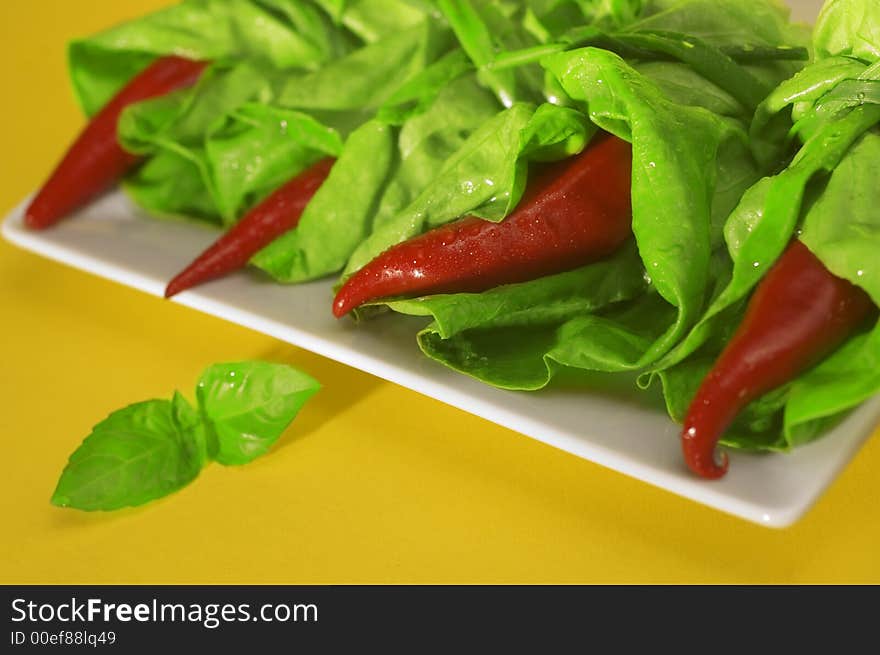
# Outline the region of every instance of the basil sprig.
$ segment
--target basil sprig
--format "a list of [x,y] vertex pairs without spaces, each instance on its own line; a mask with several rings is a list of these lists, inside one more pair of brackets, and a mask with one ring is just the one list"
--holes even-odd
[[97,425],[70,458],[51,499],[53,505],[90,511],[111,510],[143,504],[179,490],[194,480],[206,464],[213,460],[225,465],[245,464],[266,453],[297,415],[304,403],[320,389],[319,383],[309,376],[288,366],[257,361],[213,365],[204,372],[196,386],[197,407],[193,407],[178,391],[170,400],[155,399],[134,404],[113,413]]

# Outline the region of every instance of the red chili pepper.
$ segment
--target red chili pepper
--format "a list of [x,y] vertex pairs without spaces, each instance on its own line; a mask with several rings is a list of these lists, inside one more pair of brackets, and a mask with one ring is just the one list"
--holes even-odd
[[631,149],[629,144],[613,136],[600,139],[579,155],[551,165],[530,184],[518,207],[503,221],[496,223],[472,217],[464,218],[394,246],[377,257],[349,278],[338,292],[333,305],[334,316],[340,317],[366,302],[392,296],[482,291],[500,285],[524,281],[575,268],[613,253],[631,234]]
[[685,460],[690,469],[702,477],[713,479],[723,476],[728,468],[727,456],[722,453],[720,463],[715,460],[716,443],[742,408],[761,395],[793,379],[836,349],[859,327],[875,307],[865,292],[849,282],[833,275],[805,245],[795,239],[758,286],[748,305],[743,321],[703,382],[691,404],[683,426],[682,443]]
[[244,267],[253,255],[278,237],[296,226],[306,206],[327,177],[335,161],[333,158],[325,158],[294,177],[251,210],[236,224],[171,281],[166,288],[164,297],[169,298],[185,290],[202,283],[217,278]]
[[25,215],[25,224],[32,229],[42,229],[52,225],[112,186],[142,158],[122,150],[117,139],[117,125],[120,114],[128,106],[139,101],[166,94],[174,90],[194,84],[207,64],[173,56],[158,59],[134,78],[94,116],[73,144],[28,208]]

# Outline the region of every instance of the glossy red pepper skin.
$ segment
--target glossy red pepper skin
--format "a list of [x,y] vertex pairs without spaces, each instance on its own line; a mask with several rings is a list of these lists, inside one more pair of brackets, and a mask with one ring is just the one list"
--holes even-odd
[[326,157],[293,178],[252,209],[236,224],[215,242],[166,286],[165,297],[169,298],[196,285],[221,277],[246,266],[252,256],[275,239],[296,226],[306,206],[328,176],[336,159]]
[[120,114],[128,106],[136,102],[165,94],[194,84],[207,64],[174,56],[159,58],[134,78],[93,117],[72,145],[26,211],[25,224],[32,229],[42,229],[52,225],[110,188],[142,158],[122,150],[117,139],[117,125]]
[[628,143],[610,135],[600,137],[580,154],[549,166],[530,184],[516,209],[501,222],[495,223],[470,216],[440,227],[390,248],[350,277],[339,291],[333,303],[334,316],[340,317],[366,302],[387,297],[482,291],[504,284],[519,282],[572,269],[612,254],[631,234],[631,149]]
[[693,472],[705,478],[718,479],[726,473],[729,461],[723,452],[718,462],[715,457],[717,443],[735,417],[749,402],[795,378],[839,347],[876,309],[868,295],[858,287],[832,274],[806,246],[795,239],[758,285],[748,305],[743,321],[701,385],[689,408],[682,430],[682,445],[686,463]]

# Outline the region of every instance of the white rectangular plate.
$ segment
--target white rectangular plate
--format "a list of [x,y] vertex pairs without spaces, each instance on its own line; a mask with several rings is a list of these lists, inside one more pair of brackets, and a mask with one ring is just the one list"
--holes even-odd
[[[865,404],[823,439],[785,455],[750,455],[733,452],[729,474],[721,481],[705,482],[688,473],[682,462],[677,429],[661,408],[638,402],[638,397],[557,387],[534,393],[500,391],[460,375],[422,356],[414,338],[424,319],[390,315],[356,325],[352,320],[335,320],[331,313],[332,279],[290,287],[273,284],[250,272],[243,272],[179,296],[177,302],[294,344],[442,401],[579,456],[705,504],[761,524],[780,527],[789,525],[804,513],[849,460],[880,419],[880,398]],[[145,217],[117,191],[48,231],[32,232],[22,225],[23,204],[3,223],[3,234],[11,242],[45,256],[159,296],[167,281],[217,236],[214,231],[195,224],[157,221]]]
[[[557,387],[534,393],[500,391],[455,373],[423,357],[415,343],[415,334],[425,320],[392,315],[358,325],[349,320],[336,321],[331,315],[332,279],[296,286],[275,285],[247,271],[178,296],[176,302],[274,337],[354,367],[462,409],[566,451],[693,500],[765,526],[785,527],[801,517],[835,478],[880,421],[880,397],[865,403],[822,439],[784,455],[752,455],[733,452],[729,474],[721,481],[707,482],[692,476],[683,465],[677,429],[662,410],[639,401],[635,396]],[[150,220],[139,213],[120,192],[112,193],[50,230],[32,233],[22,225],[23,203],[3,223],[3,235],[13,243],[47,257],[159,296],[168,280],[217,237],[215,232],[193,224]],[[797,18],[810,19],[819,3],[809,0],[793,4]]]

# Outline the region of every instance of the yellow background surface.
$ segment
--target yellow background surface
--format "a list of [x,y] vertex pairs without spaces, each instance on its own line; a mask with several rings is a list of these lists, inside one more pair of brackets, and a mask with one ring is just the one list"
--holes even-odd
[[[781,532],[754,526],[599,467],[432,400],[264,336],[22,252],[4,242],[0,244],[0,433],[2,437],[0,583],[736,583],[880,582],[880,438],[874,436],[803,521]],[[98,420],[130,402],[169,395],[177,387],[191,397],[196,377],[209,363],[259,357],[301,367],[322,381],[324,389],[305,409],[271,455],[240,469],[209,466],[193,484],[176,495],[141,508],[109,514],[89,514],[54,508],[47,502],[66,459]],[[38,186],[81,124],[65,74],[65,41],[166,4],[163,0],[42,0],[38,2],[3,2],[0,11],[0,62],[4,92],[0,108],[3,151],[0,157],[0,205],[5,211]]]

